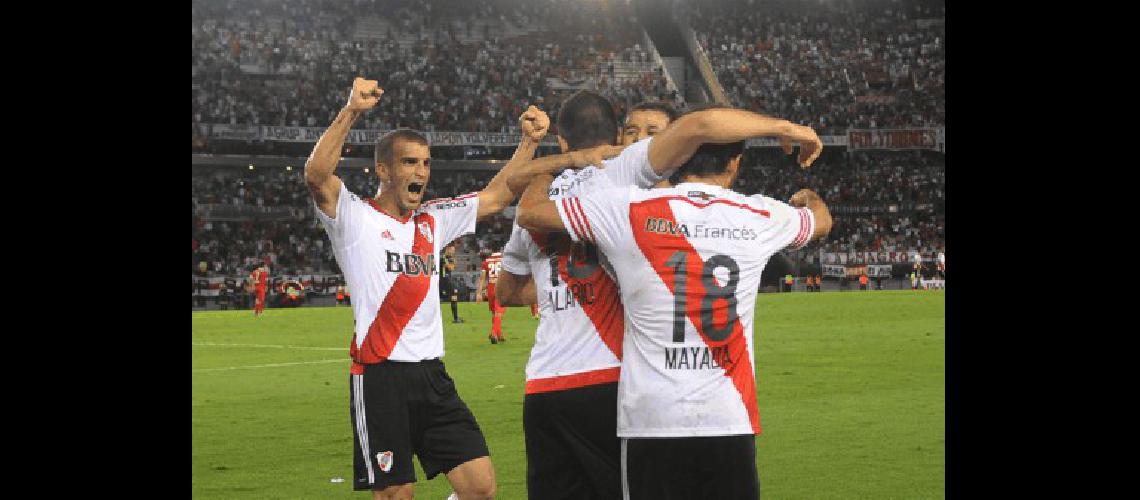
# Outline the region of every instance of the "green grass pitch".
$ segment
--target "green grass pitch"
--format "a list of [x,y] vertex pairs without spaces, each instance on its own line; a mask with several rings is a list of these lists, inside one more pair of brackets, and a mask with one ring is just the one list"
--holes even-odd
[[[886,291],[872,292],[761,294],[757,300],[756,345],[758,399],[763,433],[757,437],[757,463],[764,499],[920,499],[945,497],[945,300],[941,291]],[[349,416],[347,346],[352,324],[349,308],[269,309],[258,319],[249,311],[192,312],[192,489],[194,498],[369,498],[365,493],[352,493],[352,440]],[[465,324],[452,324],[449,305],[444,302],[446,367],[485,433],[496,470],[499,499],[526,499],[525,452],[521,419],[525,366],[537,322],[524,307],[509,308],[504,321],[507,344],[489,345],[490,316],[485,303],[459,305]],[[451,491],[444,475],[425,482],[417,462],[417,499],[444,500]]]

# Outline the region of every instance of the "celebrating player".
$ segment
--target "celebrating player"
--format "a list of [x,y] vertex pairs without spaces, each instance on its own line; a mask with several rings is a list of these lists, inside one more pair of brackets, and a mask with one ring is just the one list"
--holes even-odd
[[[527,366],[523,416],[527,455],[527,482],[529,499],[619,498],[620,494],[620,444],[616,436],[616,383],[620,366],[623,324],[621,304],[614,281],[602,268],[595,248],[582,244],[572,245],[567,235],[527,232],[516,224],[504,251],[496,292],[503,305],[538,304],[541,318]],[[613,143],[618,137],[618,123],[612,104],[603,96],[591,91],[580,91],[565,101],[558,117],[559,141],[562,151],[573,151]],[[588,167],[582,170],[563,172],[549,194],[555,200],[587,189],[636,185],[648,188],[661,179],[665,169],[656,172],[648,163],[649,140],[627,148],[619,157],[602,163],[605,168]],[[632,118],[639,124],[649,114],[663,114],[655,111]],[[668,125],[653,117],[655,127]]]
[[623,496],[634,499],[679,498],[758,498],[754,435],[760,432],[753,367],[752,326],[756,295],[764,265],[774,253],[786,247],[797,248],[828,233],[832,221],[826,207],[815,193],[805,189],[793,195],[789,205],[761,195],[747,196],[728,190],[738,172],[745,138],[778,135],[786,153],[791,153],[793,143],[800,143],[799,162],[805,167],[815,160],[823,146],[812,129],[737,109],[710,109],[687,114],[649,142],[648,164],[669,169],[684,164],[673,177],[681,181],[675,187],[650,190],[634,187],[580,190],[579,195],[549,200],[547,176],[537,177],[521,200],[516,220],[524,227],[541,235],[552,230],[567,233],[573,242],[596,245],[613,265],[624,309],[626,325],[617,406],[617,433],[621,438]]
[[492,328],[489,337],[491,344],[496,344],[505,341],[502,331],[502,319],[506,309],[497,299],[495,286],[500,273],[502,257],[501,253],[484,250],[482,255],[484,259],[481,265],[481,270],[476,295],[476,302],[485,297],[492,315]]
[[414,491],[413,453],[418,457],[428,480],[443,471],[460,499],[493,498],[495,490],[494,472],[482,432],[465,403],[459,398],[440,358],[444,353],[438,286],[439,251],[454,239],[475,230],[477,220],[502,211],[521,192],[533,174],[559,171],[569,166],[585,166],[613,151],[598,149],[577,156],[559,155],[528,163],[550,121],[533,106],[520,118],[524,136],[512,160],[479,192],[453,198],[422,202],[421,198],[430,176],[430,147],[422,134],[406,129],[395,130],[378,139],[375,151],[375,170],[382,187],[376,198],[362,199],[349,191],[334,172],[351,125],[378,103],[383,92],[374,80],[355,78],[348,102],[315,145],[305,167],[305,178],[319,217],[332,243],[333,252],[351,290],[357,295],[352,303],[355,326],[350,348],[352,363],[350,380],[351,414],[354,432],[354,490],[372,490],[374,498],[412,498]]
[[678,113],[673,106],[665,102],[643,102],[633,107],[627,114],[622,129],[619,142],[623,145],[627,146],[646,138],[653,136],[667,128],[677,117]]
[[[524,427],[526,434],[528,462],[528,488],[533,498],[617,497],[620,486],[620,442],[616,437],[617,380],[622,354],[624,323],[622,303],[615,282],[605,270],[609,265],[591,243],[571,241],[564,231],[554,233],[516,228],[504,252],[504,273],[500,278],[500,296],[510,292],[517,275],[530,274],[534,279],[543,316],[527,368],[527,394],[524,400]],[[753,131],[715,124],[716,115],[709,121],[690,121],[685,127],[696,127],[687,134],[662,135],[631,145],[617,158],[604,162],[605,169],[585,169],[576,173],[563,173],[547,191],[551,199],[561,200],[573,195],[618,186],[650,187],[689,156],[696,147],[685,145],[691,134],[729,140]],[[587,146],[608,140],[604,128],[616,126],[612,117],[606,122],[604,110],[610,109],[604,98],[580,99],[576,96],[565,104],[559,118],[559,132],[572,138],[565,147]],[[755,115],[764,128],[760,132],[775,133],[775,124],[785,122]]]

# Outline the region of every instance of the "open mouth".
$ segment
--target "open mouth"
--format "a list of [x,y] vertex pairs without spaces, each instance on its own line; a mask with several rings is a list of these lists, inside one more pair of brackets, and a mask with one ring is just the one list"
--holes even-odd
[[422,195],[424,187],[424,183],[413,182],[408,185],[408,189],[409,193],[416,195]]

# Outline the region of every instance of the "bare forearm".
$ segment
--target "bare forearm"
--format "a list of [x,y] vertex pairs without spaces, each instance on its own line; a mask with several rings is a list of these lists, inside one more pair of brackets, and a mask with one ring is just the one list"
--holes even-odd
[[339,161],[344,143],[352,126],[363,113],[344,108],[338,114],[332,123],[321,136],[316,144],[305,165],[305,179],[311,185],[320,185],[333,173]]
[[524,136],[511,159],[496,175],[487,188],[497,187],[497,183],[504,185],[510,192],[512,200],[520,195],[526,187],[530,177],[523,175],[519,175],[519,172],[528,170],[528,165],[534,157],[538,147],[538,142]]
[[788,134],[794,124],[784,119],[776,118],[745,110],[744,109],[713,109],[694,114],[693,118],[697,119],[696,136],[699,143],[729,143],[756,137],[762,137]]
[[703,143],[729,143],[756,137],[786,134],[794,125],[786,120],[769,117],[757,113],[736,109],[718,108],[693,113],[682,117],[653,139],[648,151],[651,167],[660,175],[669,172],[685,163]]
[[564,231],[554,203],[549,200],[549,191],[553,176],[545,173],[534,177],[521,198],[516,217],[519,225],[528,229],[540,231]]

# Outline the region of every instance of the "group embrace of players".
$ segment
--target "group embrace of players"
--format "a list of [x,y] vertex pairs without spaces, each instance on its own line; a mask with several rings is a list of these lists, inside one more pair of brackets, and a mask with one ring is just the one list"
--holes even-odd
[[527,367],[523,413],[529,499],[759,498],[754,436],[760,432],[754,369],[753,314],[761,273],[770,256],[784,248],[801,246],[828,233],[832,217],[817,194],[805,188],[786,202],[729,190],[739,172],[745,139],[777,136],[788,155],[799,145],[798,163],[806,168],[819,156],[823,144],[810,128],[743,110],[713,106],[678,115],[666,104],[635,107],[621,128],[611,103],[597,93],[582,90],[564,102],[556,123],[562,154],[533,158],[551,123],[546,114],[532,106],[519,118],[523,136],[513,157],[481,191],[443,199],[420,200],[431,173],[429,144],[420,133],[401,128],[378,139],[375,160],[381,191],[368,200],[349,192],[333,173],[350,126],[382,98],[376,81],[356,78],[347,104],[316,144],[304,174],[336,258],[353,293],[354,336],[351,343],[350,410],[354,434],[354,489],[373,491],[374,498],[413,498],[415,477],[412,455],[417,456],[428,479],[444,472],[459,499],[494,498],[496,479],[485,440],[473,414],[459,397],[443,365],[444,344],[439,299],[440,251],[458,237],[474,232],[477,222],[520,198],[514,228],[497,264],[492,307],[535,304],[541,317]]

